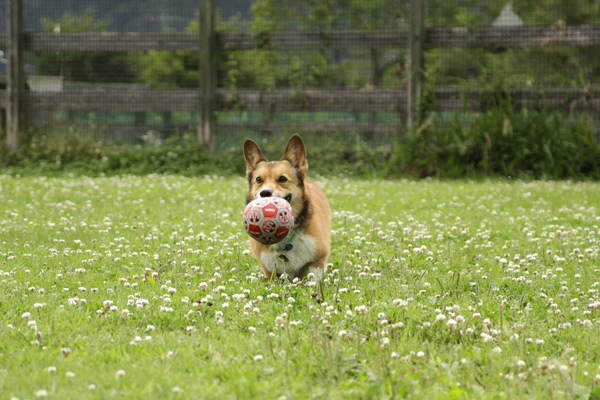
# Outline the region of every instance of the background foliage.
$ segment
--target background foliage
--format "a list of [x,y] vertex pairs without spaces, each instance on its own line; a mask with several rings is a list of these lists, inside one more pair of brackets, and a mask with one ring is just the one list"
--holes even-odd
[[[321,51],[285,52],[262,49],[221,54],[219,61],[218,87],[233,88],[315,87],[359,87],[366,86],[399,87],[404,85],[404,50]],[[438,84],[476,86],[493,76],[500,64],[511,71],[513,78],[504,85],[581,84],[600,81],[600,53],[594,48],[571,48],[549,47],[529,49],[484,49],[434,49],[427,52],[427,63],[436,67],[429,72],[435,72]],[[405,17],[407,0],[327,0],[316,2],[308,0],[256,0],[249,3],[232,2],[219,8],[218,29],[222,31],[250,31],[259,37],[260,33],[281,30],[385,29],[407,28]],[[66,80],[96,82],[127,82],[144,83],[156,88],[197,87],[198,57],[192,52],[163,52],[151,51],[128,54],[106,52],[88,53],[44,53],[32,60],[33,67],[42,75],[63,75]],[[152,20],[145,13],[164,23],[157,30],[175,30],[198,31],[198,19],[190,16],[197,8],[197,3],[178,2],[181,11],[176,11],[162,1],[153,1],[144,6],[144,15],[140,15],[138,2],[124,1],[116,8],[109,1],[87,0],[76,4],[51,7],[51,2],[36,7],[47,11],[36,26],[34,14],[28,18],[29,24],[50,31],[60,27],[62,32],[118,30],[148,30],[131,21]],[[516,1],[513,8],[526,25],[547,25],[568,26],[600,23],[600,3],[583,0]],[[429,1],[428,24],[435,27],[447,26],[473,28],[491,24],[506,4],[506,0]],[[189,10],[185,17],[177,17],[182,10]],[[55,15],[57,10],[66,10],[62,15]],[[75,74],[78,65],[84,66]]]
[[[137,55],[119,52],[104,51],[98,52],[85,52],[63,51],[61,52],[44,52],[34,53],[31,62],[36,66],[37,74],[47,76],[61,76],[68,81],[91,82],[130,82],[138,79],[137,73],[139,60]],[[109,20],[98,20],[93,9],[88,9],[82,16],[71,12],[64,13],[56,22],[44,17],[41,22],[44,30],[49,31],[72,32],[99,32],[106,31],[110,24]]]
[[[308,150],[311,173],[328,176],[342,174],[348,176],[394,178],[403,176],[452,178],[465,177],[500,176],[520,178],[567,179],[600,179],[600,149],[586,116],[573,115],[570,119],[559,113],[544,110],[534,111],[497,108],[487,113],[472,117],[469,124],[459,118],[451,121],[439,121],[434,113],[418,130],[408,133],[401,141],[380,147],[373,147],[367,144],[359,134],[319,133],[302,132]],[[140,144],[104,142],[96,138],[93,132],[82,133],[71,126],[49,136],[33,132],[25,145],[16,153],[0,147],[0,165],[10,173],[31,174],[60,174],[66,172],[90,175],[131,173],[136,174],[159,173],[182,174],[188,176],[207,175],[244,175],[245,168],[241,150],[244,137],[239,136],[217,154],[209,153],[199,147],[193,135],[174,135],[160,143],[147,142]],[[269,159],[279,159],[291,133],[262,138],[255,136]]]
[[[354,133],[303,134],[311,151],[311,168],[318,173],[341,173],[362,176],[396,177],[401,175],[450,177],[492,175],[544,178],[598,178],[599,149],[588,117],[574,113],[570,115],[546,110],[514,110],[509,99],[502,100],[501,93],[516,86],[571,85],[593,85],[600,82],[600,52],[595,48],[548,47],[531,49],[436,49],[427,51],[424,124],[413,132],[404,132],[402,142],[395,142],[396,132],[387,132],[365,144],[365,135]],[[162,143],[113,143],[102,140],[96,124],[87,128],[67,125],[52,132],[40,130],[32,131],[23,148],[15,153],[0,147],[0,166],[24,173],[35,171],[46,173],[74,172],[100,174],[169,172],[192,175],[210,173],[239,174],[244,172],[239,149],[245,136],[269,139],[264,143],[276,153],[280,151],[287,137],[296,131],[270,136],[244,132],[233,139],[223,139],[220,155],[208,154],[197,147],[193,136],[181,132]],[[262,89],[328,87],[369,88],[375,86],[386,88],[404,87],[404,50],[330,50],[294,52],[266,49],[220,53],[218,61],[218,87],[233,89],[254,88]],[[220,31],[250,31],[259,40],[261,33],[280,30],[389,29],[406,28],[406,0],[322,0],[256,0],[251,2],[231,2],[219,9],[218,27]],[[194,88],[198,86],[198,55],[193,52],[109,52],[43,52],[30,54],[30,65],[38,74],[63,76],[66,81],[100,83],[135,83],[154,88]],[[69,3],[31,0],[27,9],[41,10],[46,17],[38,18],[30,12],[26,16],[28,29],[59,30],[63,32],[84,32],[112,30],[175,30],[198,31],[197,2],[179,1],[180,11],[161,0],[145,2],[145,13],[138,13],[140,3],[129,1],[87,0]],[[554,24],[558,26],[600,23],[600,3],[587,1],[543,0],[515,2],[513,9],[527,25]],[[452,26],[471,28],[490,25],[507,3],[503,0],[435,1],[429,1],[428,24],[435,27]],[[472,87],[493,92],[490,110],[480,114],[436,112],[435,85]],[[371,122],[387,116],[371,115],[346,115],[342,117]],[[149,23],[151,15],[159,16],[160,28]],[[315,113],[309,117],[317,121],[323,117]],[[277,115],[274,119],[283,120],[291,116]],[[240,114],[240,118],[263,117]]]

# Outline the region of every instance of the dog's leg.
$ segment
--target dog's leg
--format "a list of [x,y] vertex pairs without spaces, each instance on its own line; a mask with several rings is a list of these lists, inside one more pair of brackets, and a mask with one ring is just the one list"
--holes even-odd
[[268,280],[275,280],[277,277],[276,269],[274,269],[271,271],[264,267],[266,266],[261,265],[264,275]]
[[323,280],[324,272],[324,268],[322,267],[309,267],[309,276],[312,277],[312,281],[315,282],[319,282]]
[[308,271],[309,275],[308,276],[312,278],[311,280],[316,283],[322,282],[324,277],[326,273],[327,266],[326,262],[329,254],[325,254],[316,260],[308,265]]

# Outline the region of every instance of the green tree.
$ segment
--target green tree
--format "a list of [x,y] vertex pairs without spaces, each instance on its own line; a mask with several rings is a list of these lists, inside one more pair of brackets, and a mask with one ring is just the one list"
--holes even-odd
[[[228,88],[261,88],[327,86],[363,87],[368,85],[386,87],[403,86],[403,69],[405,52],[401,49],[294,51],[294,52],[267,49],[225,52],[218,55],[218,86]],[[550,84],[592,82],[600,81],[600,54],[596,48],[548,48],[491,49],[468,48],[464,49],[433,49],[427,52],[427,65],[436,82],[443,85],[504,86],[544,83]],[[409,0],[254,0],[251,10],[252,18],[246,21],[237,16],[227,21],[219,20],[218,29],[222,31],[246,30],[251,32],[260,42],[262,33],[290,30],[314,30],[327,31],[343,29],[400,29],[408,27],[404,13]],[[565,25],[600,23],[600,2],[585,0],[530,0],[514,2],[513,9],[527,25],[556,24],[558,28]],[[458,0],[454,1],[432,0],[428,2],[428,25],[435,27],[463,27],[471,29],[490,25],[507,4],[507,0]],[[155,87],[197,87],[198,55],[188,52],[163,53],[148,52],[144,59],[143,80]],[[188,31],[197,31],[199,25],[195,22],[188,27]]]
[[[137,54],[131,54],[120,52],[103,51],[91,52],[61,51],[59,52],[40,52],[33,58],[33,62],[36,66],[38,75],[57,76],[63,76],[65,80],[85,82],[101,82],[128,83],[135,82],[138,78]],[[75,32],[101,32],[106,30],[110,23],[106,20],[97,20],[93,9],[89,9],[82,16],[69,12],[64,13],[59,20],[55,21],[46,18],[42,18],[42,25],[45,31]]]
[[[276,87],[345,86],[363,86],[369,83],[380,86],[384,81],[384,72],[401,62],[398,51],[384,51],[380,50],[343,52],[326,50],[287,52],[268,48],[223,53],[218,55],[218,87],[235,88],[258,88],[271,89]],[[218,19],[217,29],[221,31],[233,31],[248,30],[260,40],[260,34],[291,29],[309,30],[314,29],[325,31],[337,29],[375,29],[392,28],[398,25],[398,19],[402,14],[403,7],[400,0],[374,0],[367,2],[360,0],[257,0],[251,5],[252,20],[244,21],[238,16],[225,21]],[[168,57],[159,52],[147,52],[143,58],[143,81],[154,87],[196,87],[198,58],[194,53],[186,52],[169,53]],[[196,21],[186,29],[190,32],[198,31],[198,25]],[[395,78],[396,86],[400,82]]]
[[[428,66],[436,75],[436,83],[444,85],[463,85],[500,89],[521,85],[551,84],[552,85],[600,82],[600,53],[597,48],[573,47],[556,47],[551,45],[542,47],[507,49],[482,49],[478,48],[454,49],[447,48],[430,50],[427,54]],[[529,0],[513,2],[513,11],[521,18],[525,25],[555,25],[557,32],[568,26],[600,23],[600,3],[596,1],[582,0]],[[509,0],[466,0],[454,1],[434,0],[429,4],[428,17],[428,25],[438,27],[464,27],[469,29],[491,25]]]
[[[333,80],[334,72],[327,73],[327,61],[324,55],[312,52],[302,55],[295,54],[266,49],[229,52],[219,52],[217,56],[217,63],[218,87],[233,88],[258,88],[271,89],[277,87],[303,87],[324,85],[327,79]],[[180,51],[172,52],[149,51],[140,57],[143,68],[141,75],[143,81],[156,88],[198,87],[198,70],[199,56],[197,52]],[[256,32],[262,32],[283,28],[274,23],[275,19],[265,18],[266,13],[262,12],[251,23],[245,22],[238,15],[225,22],[218,18],[217,30],[222,31],[238,31],[246,28],[259,26],[258,21],[265,21],[263,26],[269,30],[261,29]],[[185,31],[196,32],[200,29],[196,19]]]
[[[277,29],[284,30],[289,27],[301,30],[315,30],[326,31],[346,29],[395,29],[403,27],[403,20],[405,5],[405,0],[319,0],[258,0],[253,7],[254,16],[253,31],[265,31],[262,21],[271,19],[277,21]],[[397,76],[402,75],[403,57],[399,50],[385,50],[373,48],[369,50],[362,50],[325,52],[328,66],[336,73],[338,86],[363,86],[367,84],[375,86],[396,86],[402,83]]]

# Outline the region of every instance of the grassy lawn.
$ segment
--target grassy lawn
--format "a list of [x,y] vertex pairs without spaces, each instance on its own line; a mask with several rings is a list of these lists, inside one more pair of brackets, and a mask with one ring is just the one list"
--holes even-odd
[[248,249],[240,218],[245,190],[244,179],[154,176],[109,178],[0,178],[0,398],[123,399],[181,398],[204,399],[361,399],[406,398],[413,399],[600,398],[600,304],[599,293],[600,185],[592,183],[548,182],[533,183],[509,182],[369,181],[317,178],[331,202],[334,229],[331,263],[321,299],[315,286],[266,281]]

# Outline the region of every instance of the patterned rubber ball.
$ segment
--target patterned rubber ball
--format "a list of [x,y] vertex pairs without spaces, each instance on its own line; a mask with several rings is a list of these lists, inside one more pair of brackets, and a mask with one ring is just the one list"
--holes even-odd
[[292,209],[290,205],[285,199],[276,197],[265,197],[254,200],[248,203],[243,213],[243,226],[246,232],[254,239],[263,244],[269,245],[277,243],[285,239],[293,226],[294,220]]

